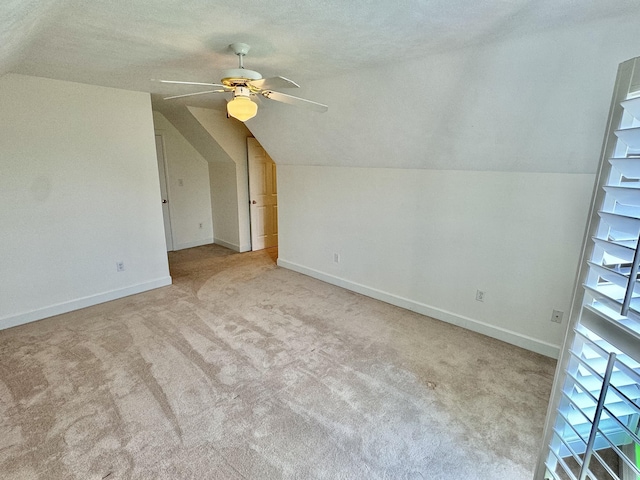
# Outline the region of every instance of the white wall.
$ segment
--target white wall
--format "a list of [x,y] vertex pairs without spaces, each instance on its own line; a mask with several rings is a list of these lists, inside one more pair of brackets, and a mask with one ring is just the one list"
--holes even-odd
[[[154,106],[198,153],[208,162],[208,173],[211,197],[210,199],[214,234],[214,242],[237,251],[243,251],[241,247],[239,212],[247,209],[246,200],[239,203],[241,197],[238,193],[238,186],[242,181],[246,184],[246,178],[241,181],[238,177],[238,170],[236,163],[211,134],[192,113],[187,106],[158,99]],[[222,130],[224,134],[228,126],[222,124]],[[246,135],[247,130],[242,127]]]
[[[552,356],[556,354],[563,334],[563,326],[550,322],[552,309],[568,311],[588,207],[584,200],[589,197],[594,179],[591,174],[572,174],[450,171],[294,166],[279,166],[279,265],[337,284],[364,294]],[[484,303],[474,300],[478,289],[485,292]],[[340,257],[339,263],[333,262],[336,252]]]
[[[148,94],[10,74],[0,78],[0,226],[0,329],[171,283],[165,247],[150,99]],[[125,272],[116,272],[117,261],[124,261]]]
[[175,250],[213,243],[213,228],[208,163],[169,121],[159,112],[153,111],[155,131],[163,136],[167,176],[167,183],[173,244]]
[[[506,42],[478,46],[403,63],[364,70],[336,78],[315,80],[299,92],[300,96],[329,104],[329,113],[319,114],[272,102],[262,106],[259,115],[247,125],[279,166],[280,264],[447,321],[456,323],[555,357],[566,326],[550,323],[552,309],[568,310],[592,186],[600,151],[618,63],[640,54],[635,33],[639,15],[527,36]],[[485,303],[474,301],[477,288],[486,291]],[[333,252],[342,255],[340,266],[333,265]]]
[[[249,203],[247,154],[246,138],[252,134],[242,122],[229,118],[219,111],[215,110],[193,107],[187,107],[191,113],[224,151],[235,164],[236,172],[235,176],[236,184],[235,189],[237,197],[236,204],[238,235],[239,241],[237,250],[243,252],[251,250]],[[237,249],[233,245],[224,245],[230,248]],[[224,192],[226,197],[231,190]],[[227,175],[229,170],[225,170]],[[217,184],[222,188],[222,184]]]
[[215,231],[215,238],[214,243],[218,244],[236,251],[241,251],[240,245],[238,209],[237,176],[236,178],[237,170],[235,163],[227,162],[211,162],[209,165],[209,176],[211,188],[211,201]]

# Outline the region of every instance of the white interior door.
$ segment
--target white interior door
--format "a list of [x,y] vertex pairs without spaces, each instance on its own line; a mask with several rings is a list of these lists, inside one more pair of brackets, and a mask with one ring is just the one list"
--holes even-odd
[[166,174],[166,165],[163,144],[163,140],[161,135],[155,135],[158,168],[161,194],[164,225],[166,246],[168,252],[173,250],[173,244],[169,207],[168,198],[168,194]]
[[247,138],[250,207],[252,251],[278,246],[277,197],[277,188],[276,165],[255,138]]

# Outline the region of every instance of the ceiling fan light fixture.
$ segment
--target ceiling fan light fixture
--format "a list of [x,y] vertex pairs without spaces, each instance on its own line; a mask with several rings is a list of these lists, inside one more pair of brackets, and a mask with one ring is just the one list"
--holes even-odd
[[256,116],[258,108],[258,105],[252,101],[249,97],[243,96],[236,96],[234,99],[227,103],[227,111],[230,116],[244,122]]
[[298,84],[284,77],[263,78],[260,73],[252,70],[244,69],[243,58],[249,51],[249,45],[242,43],[233,43],[228,47],[238,56],[239,62],[238,68],[225,70],[222,75],[221,84],[214,83],[194,82],[175,80],[157,80],[161,83],[206,86],[220,89],[168,96],[165,100],[215,93],[228,93],[233,92],[234,98],[227,105],[227,117],[233,117],[244,122],[256,116],[258,108],[257,104],[251,100],[252,96],[261,95],[266,98],[278,102],[308,108],[320,112],[326,112],[328,107],[322,104],[294,96],[274,91],[274,89],[287,88],[299,88]]

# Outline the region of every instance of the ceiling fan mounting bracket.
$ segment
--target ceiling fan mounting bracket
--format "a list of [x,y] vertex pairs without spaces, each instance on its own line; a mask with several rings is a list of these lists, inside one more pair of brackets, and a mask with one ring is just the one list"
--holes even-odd
[[244,43],[236,42],[238,43],[233,43],[229,45],[229,47],[236,55],[241,56],[247,55],[248,51],[250,50],[250,46],[248,44]]

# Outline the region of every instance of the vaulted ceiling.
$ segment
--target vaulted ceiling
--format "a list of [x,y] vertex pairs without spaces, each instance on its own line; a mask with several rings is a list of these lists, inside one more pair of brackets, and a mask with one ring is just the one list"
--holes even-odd
[[183,88],[154,84],[149,79],[183,79],[195,81],[218,81],[221,69],[236,67],[236,60],[227,47],[232,42],[242,41],[253,46],[245,63],[265,76],[281,75],[302,82],[315,78],[322,78],[402,59],[409,59],[511,36],[516,36],[568,24],[580,23],[637,11],[638,0],[618,0],[612,2],[597,0],[486,0],[481,2],[466,0],[321,0],[317,1],[301,0],[275,1],[247,0],[240,2],[211,0],[5,0],[0,5],[0,74],[11,72],[156,93],[181,93]]
[[[239,2],[212,0],[3,0],[0,4],[0,74],[11,72],[152,93],[157,106],[163,96],[199,91],[192,86],[168,85],[150,81],[160,79],[218,82],[224,69],[237,67],[237,60],[227,46],[234,41],[252,45],[244,65],[266,77],[282,75],[303,85],[293,94],[330,105],[329,113],[319,114],[263,100],[259,114],[246,125],[279,163],[419,168],[583,172],[593,172],[616,64],[636,55],[635,26],[640,16],[640,0],[352,0],[246,0]],[[223,111],[229,95],[204,95],[171,102]],[[528,131],[533,118],[539,127]],[[519,105],[524,95],[526,107]]]

